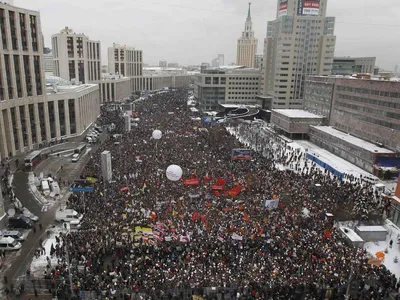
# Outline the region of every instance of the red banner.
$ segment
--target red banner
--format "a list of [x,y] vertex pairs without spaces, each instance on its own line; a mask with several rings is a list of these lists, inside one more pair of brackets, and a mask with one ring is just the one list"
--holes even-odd
[[234,187],[230,190],[229,191],[228,193],[230,197],[236,197],[240,192],[243,189],[242,186],[238,185]]
[[188,179],[184,180],[183,184],[186,185],[199,185],[200,183],[199,179],[195,178],[193,179]]
[[211,190],[222,190],[225,188],[223,186],[217,185],[216,186],[215,184],[211,186]]
[[128,189],[128,186],[122,188],[121,187],[120,192],[128,191],[129,187]]

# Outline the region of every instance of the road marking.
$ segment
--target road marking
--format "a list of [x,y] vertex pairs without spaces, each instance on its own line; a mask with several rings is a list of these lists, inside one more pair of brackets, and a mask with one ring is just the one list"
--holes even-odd
[[48,206],[46,204],[44,207],[43,205],[41,211],[44,212],[46,212],[48,210]]

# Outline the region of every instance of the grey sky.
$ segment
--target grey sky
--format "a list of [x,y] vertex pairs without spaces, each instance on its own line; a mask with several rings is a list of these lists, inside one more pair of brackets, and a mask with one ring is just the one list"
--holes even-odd
[[[114,42],[130,45],[143,50],[145,63],[156,64],[162,59],[185,65],[211,61],[219,53],[225,54],[225,63],[234,62],[236,58],[236,42],[244,27],[248,4],[245,0],[81,0],[13,0],[16,6],[40,11],[46,46],[51,46],[50,39],[51,35],[58,32],[66,25],[78,32],[84,33],[94,40],[100,40],[102,44],[102,61],[107,64],[107,48]],[[400,2],[395,0],[330,0],[328,4],[328,15],[337,17],[335,33],[337,37],[336,56],[376,56],[379,67],[392,70],[395,64],[400,64],[398,53],[400,46],[400,40],[397,33],[400,28]],[[276,0],[252,0],[252,15],[255,34],[258,39],[258,53],[262,53],[267,21],[274,19],[276,14]]]

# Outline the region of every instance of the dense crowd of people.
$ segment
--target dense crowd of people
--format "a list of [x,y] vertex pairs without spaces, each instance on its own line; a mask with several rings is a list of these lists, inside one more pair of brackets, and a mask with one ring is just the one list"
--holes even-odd
[[[55,281],[64,278],[57,287],[60,292],[69,290],[68,258],[71,263],[71,280],[75,296],[81,296],[83,291],[92,291],[98,294],[100,299],[130,299],[140,295],[146,299],[190,299],[189,294],[207,295],[207,299],[242,299],[344,299],[347,291],[358,299],[387,299],[388,295],[400,287],[398,280],[382,265],[378,267],[370,265],[365,250],[352,247],[343,239],[329,214],[338,212],[337,207],[350,208],[354,218],[384,209],[383,204],[377,201],[372,188],[349,176],[347,180],[340,180],[305,160],[304,153],[292,148],[277,137],[247,123],[209,126],[193,117],[187,107],[188,90],[177,90],[157,94],[136,104],[136,127],[126,134],[120,111],[103,110],[101,120],[105,124],[114,124],[115,130],[92,158],[82,173],[82,178],[95,177],[99,180],[93,184],[95,191],[84,196],[72,195],[67,206],[85,214],[80,229],[61,234],[53,252],[59,259],[59,264],[52,267],[47,276]],[[112,182],[103,182],[100,153],[105,150],[112,151]],[[248,159],[232,160],[232,149],[252,147],[257,138],[257,151]],[[182,181],[169,181],[164,171],[173,163],[183,169]],[[152,139],[152,132],[157,129],[164,133],[160,140]],[[270,200],[279,205],[271,209],[264,206]],[[112,138],[116,132],[123,137]],[[319,190],[314,190],[316,183],[320,184]]]

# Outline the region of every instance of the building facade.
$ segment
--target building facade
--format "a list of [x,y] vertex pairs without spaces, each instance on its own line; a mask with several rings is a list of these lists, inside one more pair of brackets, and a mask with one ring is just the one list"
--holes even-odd
[[376,61],[376,57],[334,57],[333,61],[332,70],[332,75],[351,75],[357,73],[366,73],[373,74],[375,66]]
[[394,151],[400,152],[400,82],[380,80],[359,79],[340,76],[309,76],[306,80],[304,107],[309,111],[323,115],[329,120],[329,124],[337,129],[374,143],[381,144]]
[[242,33],[242,36],[238,39],[237,44],[237,57],[236,64],[241,66],[245,66],[251,68],[255,68],[255,58],[257,51],[258,40],[255,38],[253,28],[252,30],[251,7],[251,3],[249,3],[248,13],[247,18],[245,24],[245,29]]
[[126,77],[140,76],[143,75],[143,50],[138,50],[133,47],[124,46],[114,43],[113,46],[108,48],[108,69],[109,73],[114,74],[119,74]]
[[134,91],[145,91],[143,90],[153,91],[160,90],[166,87],[171,88],[187,88],[190,86],[192,79],[192,75],[171,75],[173,76],[165,75],[158,75],[156,76],[144,76],[132,77],[130,78],[131,90]]
[[374,173],[374,165],[378,156],[385,156],[394,157],[395,153],[394,152],[353,136],[328,126],[310,126],[309,133],[310,141],[315,144],[344,159],[370,173]]
[[255,68],[260,69],[261,71],[263,64],[263,54],[257,54],[255,57]]
[[257,96],[259,92],[259,86],[260,74],[259,70],[240,67],[234,67],[230,68],[226,67],[224,68],[204,70],[195,77],[195,82],[194,93],[202,111],[207,111],[218,110],[219,104],[255,105],[258,103]]
[[400,82],[370,80],[360,79],[338,78],[336,82],[333,98],[332,110],[330,120],[330,124],[336,128],[361,138],[375,143],[379,143],[397,152],[400,152]]
[[332,109],[332,98],[335,85],[336,77],[320,76],[306,76],[304,86],[304,109],[312,113],[325,117],[328,122],[329,122]]
[[[2,46],[0,50],[1,75],[0,104],[0,159],[25,152],[63,137],[67,138],[81,133],[82,129],[95,120],[100,111],[97,85],[85,85],[77,86],[71,91],[70,87],[66,88],[69,92],[63,90],[56,81],[47,81],[45,77],[43,57],[44,50],[39,12],[24,9],[0,3],[0,28],[2,35]],[[46,89],[46,84],[50,90]]]
[[303,102],[304,80],[306,75],[310,74],[323,75],[331,75],[336,39],[334,32],[335,18],[326,16],[327,0],[312,0],[308,1],[296,0],[278,0],[276,20],[268,22],[266,39],[264,41],[264,58],[261,91],[261,95],[273,97],[273,108],[302,108]]
[[95,41],[89,40],[89,37],[81,33],[79,34],[75,33],[71,28],[66,27],[58,33],[52,36],[52,46],[54,62],[54,75],[70,81],[85,83],[97,83],[101,78],[101,50],[100,41]]
[[131,84],[131,80],[129,77],[125,77],[121,75],[115,75],[103,74],[102,80],[99,83],[100,95],[101,103],[121,101],[131,96],[132,94]]
[[162,60],[160,61],[159,62],[159,67],[163,68],[167,68],[167,61],[166,60]]
[[179,68],[179,64],[177,63],[168,63],[168,68]]
[[50,74],[53,75],[54,73],[54,63],[52,51],[43,54],[44,70],[46,74]]

